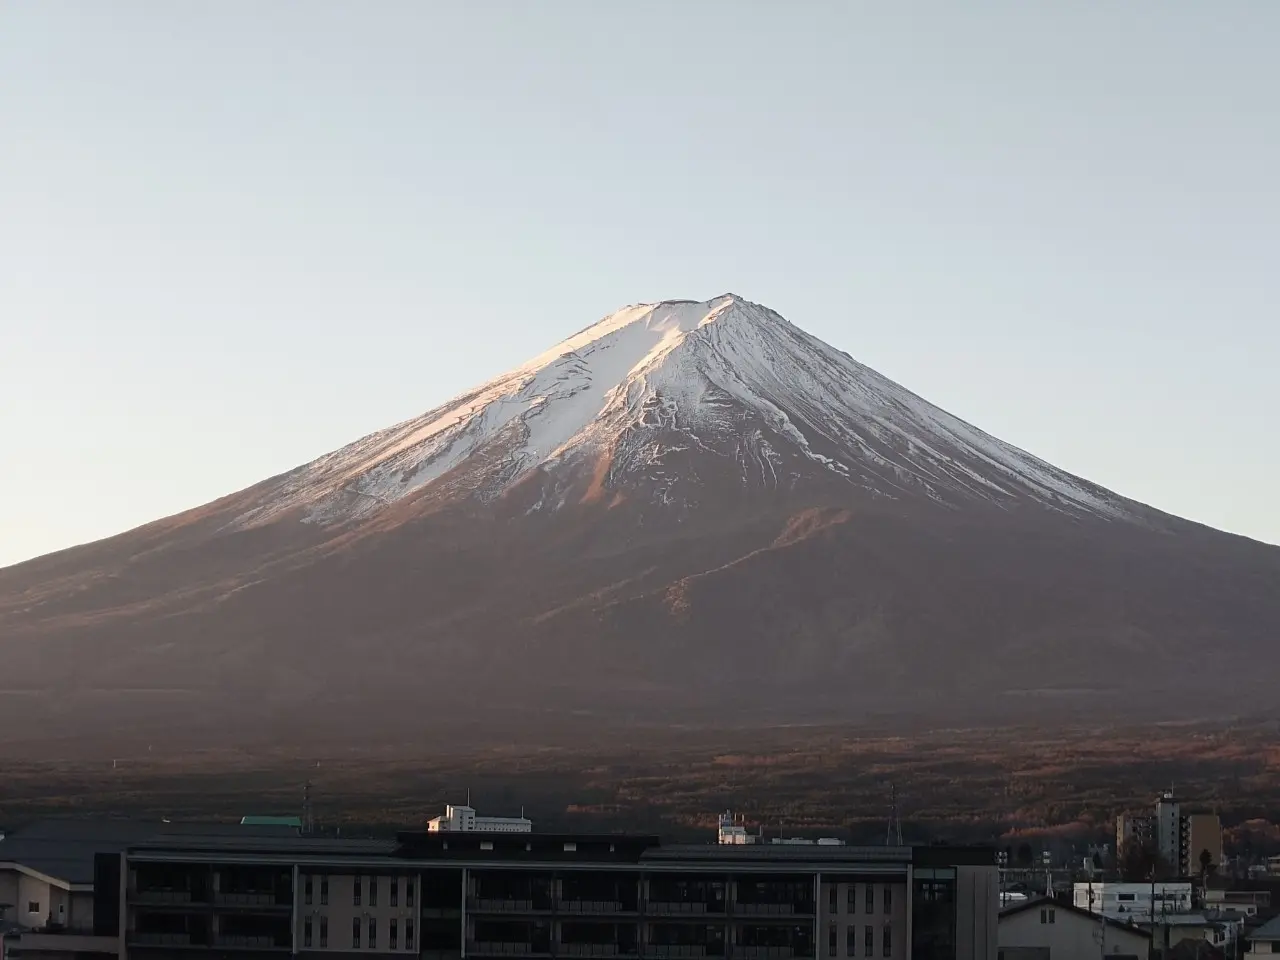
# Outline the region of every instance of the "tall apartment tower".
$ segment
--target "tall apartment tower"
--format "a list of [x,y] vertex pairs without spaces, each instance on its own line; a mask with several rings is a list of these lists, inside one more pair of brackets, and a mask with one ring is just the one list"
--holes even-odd
[[1197,876],[1202,871],[1201,856],[1207,849],[1211,865],[1220,865],[1222,860],[1222,832],[1218,815],[1210,813],[1183,814],[1181,804],[1170,790],[1158,797],[1151,815],[1123,814],[1117,817],[1116,830],[1117,853],[1123,857],[1125,849],[1135,845],[1148,848],[1157,853],[1165,866],[1182,877]]

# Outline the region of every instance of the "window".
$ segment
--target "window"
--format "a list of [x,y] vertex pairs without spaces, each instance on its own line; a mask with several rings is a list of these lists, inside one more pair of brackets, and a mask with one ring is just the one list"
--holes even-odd
[[368,902],[369,906],[376,907],[378,900],[379,878],[375,876],[369,877]]
[[[405,950],[412,951],[415,949],[414,938],[414,920],[411,918],[405,920]],[[412,883],[410,883],[410,889],[412,889]]]
[[485,851],[492,851],[494,848],[493,841],[481,841],[480,846],[480,850]]
[[304,903],[310,906],[313,902],[313,877],[309,874],[305,876],[304,887]]
[[1047,924],[1047,910],[1042,908],[1040,912],[1040,924]]
[[313,934],[313,925],[311,917],[307,917],[304,922],[304,947],[310,948],[312,946]]
[[838,887],[833,883],[828,890],[828,912],[833,915],[838,914]]
[[320,894],[320,905],[327,905],[329,896],[329,879],[328,875],[321,875]]
[[415,879],[411,877],[406,878],[405,901],[405,906],[412,909],[415,905]]
[[1053,907],[1048,910],[1048,920],[1049,924],[1056,924],[1056,911]]
[[376,949],[377,929],[377,922],[376,918],[370,917],[368,921],[368,948],[372,950]]
[[883,911],[886,915],[892,913],[892,889],[890,885],[886,884],[883,888]]
[[864,956],[869,958],[874,956],[874,928],[869,925],[864,928]]
[[28,903],[27,912],[30,913],[35,914],[40,912],[40,903],[37,901],[31,901]]
[[838,929],[835,923],[829,924],[828,939],[828,956],[833,957],[837,956],[838,936]]
[[874,884],[868,883],[865,887],[865,911],[868,915],[873,914],[875,910],[874,899]]
[[846,929],[846,957],[856,957],[856,935],[857,929],[856,925],[850,924]]
[[1131,893],[1126,894],[1122,893],[1118,895],[1118,900],[1123,901],[1135,901],[1135,894]]
[[849,883],[847,890],[847,899],[846,908],[848,913],[852,914],[856,913],[856,905],[857,885],[854,883]]
[[353,891],[353,904],[359,907],[362,903],[362,878],[358,875],[354,878]]
[[883,927],[882,938],[882,956],[888,958],[892,956],[892,950],[891,927],[887,924]]
[[391,907],[398,907],[400,878],[396,877],[391,877],[389,884],[389,903]]
[[358,949],[361,945],[361,918],[355,917],[352,921],[352,949]]
[[577,848],[576,842],[570,841],[564,843],[564,852],[576,852]]
[[328,948],[328,921],[327,917],[322,916],[319,921],[319,946],[322,948]]
[[388,939],[389,949],[394,950],[398,949],[398,920],[393,918],[389,922],[389,935]]

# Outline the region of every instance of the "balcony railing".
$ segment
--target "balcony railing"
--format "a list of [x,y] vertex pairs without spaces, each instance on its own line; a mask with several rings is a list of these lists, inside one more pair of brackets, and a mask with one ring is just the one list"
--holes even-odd
[[291,903],[286,899],[282,900],[277,894],[269,892],[218,892],[213,895],[213,902],[218,905],[229,906],[274,907],[284,907],[291,908]]
[[468,898],[467,905],[468,911],[475,913],[515,913],[550,912],[550,904],[526,899],[510,899]]
[[638,951],[636,945],[567,943],[562,943],[557,948],[557,955],[565,957],[588,958],[607,958],[636,956]]
[[130,933],[127,938],[128,942],[141,946],[189,946],[193,944],[192,935],[188,933],[171,933],[139,932],[135,931]]
[[[610,914],[624,912],[624,907],[622,901],[612,900],[562,900],[557,902],[557,911],[565,913],[590,914]],[[631,907],[626,912],[634,912],[635,908]]]
[[793,958],[803,958],[812,957],[813,953],[811,948],[791,946],[751,946],[739,945],[734,947],[734,957],[738,960],[793,960]]
[[186,890],[143,889],[133,891],[130,898],[135,902],[149,904],[173,904],[177,905],[193,903],[192,891]]
[[739,902],[734,905],[734,913],[741,916],[781,916],[812,915],[814,911],[813,903],[800,902],[796,903],[792,902],[775,903],[767,902]]
[[722,915],[725,911],[725,906],[723,902],[710,903],[698,901],[667,901],[656,900],[647,902],[646,913],[660,915]]
[[291,945],[287,943],[281,943],[276,937],[269,935],[245,935],[223,934],[214,938],[214,944],[219,947],[263,949],[290,949]]
[[723,944],[714,949],[706,945],[673,945],[647,944],[644,949],[645,956],[657,960],[698,960],[710,956],[723,956],[724,951]]
[[532,944],[527,942],[522,943],[502,941],[476,941],[467,943],[467,956],[550,956],[549,948],[535,950]]

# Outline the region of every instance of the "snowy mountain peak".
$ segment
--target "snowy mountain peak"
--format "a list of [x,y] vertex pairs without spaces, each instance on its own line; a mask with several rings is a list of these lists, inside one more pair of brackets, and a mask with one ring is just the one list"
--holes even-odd
[[829,496],[924,497],[951,508],[978,503],[1009,509],[1028,502],[1057,511],[1117,518],[1132,515],[1127,502],[966,424],[798,328],[773,311],[729,292],[708,301],[672,300],[624,307],[522,365],[415,419],[375,433],[277,479],[262,504],[240,519],[252,524],[298,508],[309,521],[327,523],[365,516],[406,497],[494,500],[531,481],[538,489],[530,510],[548,511],[612,490],[612,496],[684,512],[748,489],[795,495],[822,489]]

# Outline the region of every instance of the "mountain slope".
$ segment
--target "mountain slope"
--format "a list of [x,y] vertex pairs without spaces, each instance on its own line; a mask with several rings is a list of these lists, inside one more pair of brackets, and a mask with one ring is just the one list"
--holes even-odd
[[0,713],[10,750],[24,737],[89,745],[141,738],[195,746],[263,739],[284,743],[405,742],[425,727],[459,738],[536,737],[552,727],[586,736],[602,724],[854,722],[881,715],[949,722],[1078,715],[1200,716],[1219,708],[1205,693],[1204,659],[1250,664],[1235,693],[1265,695],[1280,672],[1280,550],[1170,517],[1072,476],[951,416],[761,307],[728,295],[703,303],[680,301],[624,308],[526,364],[434,410],[208,506],[105,540],[0,571],[0,644],[7,664]]

